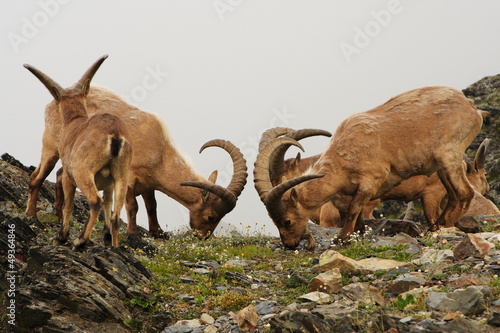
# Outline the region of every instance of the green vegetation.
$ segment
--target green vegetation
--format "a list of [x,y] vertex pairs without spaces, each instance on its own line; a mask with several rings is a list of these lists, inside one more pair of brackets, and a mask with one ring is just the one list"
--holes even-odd
[[[155,278],[145,288],[149,291],[150,299],[135,299],[127,305],[134,307],[139,307],[148,311],[160,308],[168,310],[178,319],[195,318],[204,311],[215,316],[228,310],[236,311],[260,299],[266,299],[276,301],[281,304],[288,304],[298,300],[299,296],[308,292],[307,285],[314,274],[309,271],[313,265],[315,254],[307,251],[285,251],[276,246],[276,238],[259,235],[249,236],[214,237],[201,242],[189,233],[175,235],[168,241],[154,241],[159,251],[152,257],[145,256],[142,250],[133,250],[140,261],[154,274]],[[204,272],[196,271],[197,268],[205,268]],[[215,269],[211,269],[211,265],[220,266]]]

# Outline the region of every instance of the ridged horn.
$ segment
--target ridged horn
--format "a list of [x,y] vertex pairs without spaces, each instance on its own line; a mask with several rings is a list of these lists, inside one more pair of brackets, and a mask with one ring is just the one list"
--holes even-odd
[[200,150],[200,153],[208,147],[220,147],[228,152],[233,162],[233,175],[230,183],[227,188],[209,182],[193,181],[188,181],[180,183],[183,186],[191,186],[207,190],[221,198],[220,203],[214,208],[221,214],[230,212],[235,207],[237,199],[243,190],[247,180],[247,169],[246,162],[240,150],[235,145],[228,141],[219,139],[215,139],[208,142],[203,145]]
[[[286,153],[290,146],[290,144],[285,144],[276,149],[272,156],[271,161],[270,168],[270,172],[273,178],[280,178],[286,171],[284,158]],[[330,137],[333,135],[329,132],[324,130],[318,129],[304,129],[300,130],[295,130],[290,132],[285,135],[298,141],[308,137],[320,135]]]
[[78,91],[83,91],[85,94],[88,93],[88,88],[89,90],[90,83],[93,77],[101,65],[108,57],[108,55],[107,54],[102,56],[92,64],[89,68],[83,75],[78,82],[74,85],[74,89]]
[[276,128],[271,128],[267,130],[263,133],[259,142],[259,151],[261,150],[268,144],[275,139],[281,136],[285,135],[294,131],[293,129],[284,127],[274,127]]
[[269,170],[271,161],[274,151],[282,145],[287,144],[293,145],[304,151],[302,145],[294,139],[286,137],[281,137],[274,140],[268,144],[261,150],[257,156],[256,161],[254,165],[254,185],[260,197],[263,202],[269,191],[273,190],[273,186],[270,179],[270,174]]
[[481,169],[484,168],[484,164],[486,156],[490,143],[491,139],[485,138],[487,139],[484,139],[477,151],[474,160],[475,165],[477,169]]
[[294,139],[286,137],[280,137],[271,142],[259,152],[254,168],[254,185],[271,218],[275,221],[280,219],[286,208],[280,199],[286,191],[295,186],[303,182],[317,178],[323,177],[323,175],[305,175],[288,180],[277,186],[273,187],[270,179],[269,168],[274,151],[283,145],[294,145],[303,150],[302,146]]
[[311,174],[309,175],[305,175],[293,178],[284,182],[280,184],[275,187],[268,193],[263,201],[270,216],[275,221],[280,219],[286,208],[285,207],[281,200],[284,193],[293,187],[301,183],[314,179],[324,177],[324,175],[320,174]]
[[26,68],[40,80],[45,86],[51,94],[56,101],[60,101],[60,96],[64,93],[65,89],[63,88],[57,83],[53,80],[47,75],[33,66],[28,64],[24,64],[25,69]]

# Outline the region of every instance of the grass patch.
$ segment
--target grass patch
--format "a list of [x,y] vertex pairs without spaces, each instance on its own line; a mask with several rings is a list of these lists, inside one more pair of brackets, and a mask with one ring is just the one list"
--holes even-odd
[[369,243],[356,241],[342,249],[338,252],[347,257],[357,260],[363,259],[372,256],[383,259],[391,259],[399,261],[406,262],[411,261],[415,255],[405,251],[409,248],[405,245],[398,245],[390,246],[386,245],[378,247],[372,247]]
[[[148,300],[138,300],[132,305],[144,308],[156,306],[170,311],[175,319],[197,318],[203,311],[215,316],[224,310],[237,311],[256,301],[263,299],[272,300],[282,304],[288,304],[298,300],[298,297],[308,292],[307,285],[314,274],[309,271],[315,261],[315,254],[307,251],[286,251],[273,245],[277,240],[273,237],[263,236],[213,237],[205,241],[200,241],[189,234],[175,235],[168,241],[152,240],[158,243],[158,252],[152,257],[137,255],[138,259],[153,273],[155,279],[146,286],[153,301],[151,305]],[[204,275],[196,271],[196,266],[208,262],[217,262],[214,267],[208,265],[209,273]],[[236,259],[241,261],[244,266],[224,266],[228,261]]]

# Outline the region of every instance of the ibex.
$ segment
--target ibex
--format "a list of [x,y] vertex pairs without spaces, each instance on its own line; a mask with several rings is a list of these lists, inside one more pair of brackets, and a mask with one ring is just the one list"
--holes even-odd
[[[228,151],[233,161],[233,176],[227,189],[215,184],[218,172],[213,172],[208,180],[196,172],[176,148],[168,132],[159,118],[152,113],[135,108],[111,90],[96,86],[91,86],[87,98],[87,110],[89,115],[107,113],[117,116],[124,122],[130,136],[130,142],[134,150],[130,174],[129,189],[127,193],[126,204],[128,223],[127,233],[138,235],[136,216],[138,208],[135,196],[143,195],[148,215],[149,230],[152,235],[158,237],[163,234],[156,215],[156,201],[154,195],[155,190],[161,191],[188,208],[190,216],[190,225],[201,239],[210,235],[223,217],[235,207],[236,202],[246,183],[246,162],[238,148],[228,141],[222,140],[213,140],[205,144],[202,149],[211,146],[216,146]],[[57,103],[53,101],[47,105],[45,112],[45,129],[43,135],[42,155],[40,163],[31,176],[26,214],[36,217],[36,205],[38,193],[43,181],[53,169],[60,156],[58,146],[62,125],[62,120],[58,112]]]
[[[292,144],[290,143],[281,145],[274,151],[270,157],[270,164],[269,169],[271,184],[275,186],[281,183],[285,179],[289,179],[300,176],[314,164],[319,158],[321,154],[314,155],[303,159],[299,151],[295,158],[284,159],[287,150]],[[310,136],[321,135],[331,137],[331,133],[327,131],[316,129],[310,129],[294,130],[290,128],[282,127],[277,127],[266,130],[262,135],[259,145],[259,151],[263,150],[267,145],[275,139],[281,136],[285,136],[297,140],[297,141]],[[318,225],[332,227],[338,227],[340,216],[337,209],[329,202],[311,213],[309,219]],[[324,219],[321,218],[321,212],[324,212]]]
[[[414,176],[405,180],[388,192],[383,195],[378,199],[370,201],[366,205],[364,211],[364,218],[370,218],[367,216],[381,201],[392,200],[398,200],[408,202],[420,199],[422,203],[425,217],[430,227],[434,226],[440,214],[440,208],[446,198],[446,189],[435,172],[429,177],[422,175]],[[473,187],[481,196],[489,191],[489,185],[486,178],[486,171],[484,167],[485,159],[490,142],[490,139],[484,139],[477,151],[473,161],[464,160],[467,179]],[[321,207],[320,218],[322,225],[330,225],[341,228],[338,211],[329,202]]]
[[[69,220],[72,213],[75,190],[77,186],[89,201],[90,215],[81,234],[74,242],[75,249],[84,246],[88,241],[104,200],[106,222],[107,229],[111,231],[111,242],[113,246],[118,246],[118,234],[120,223],[120,213],[125,201],[133,151],[126,125],[117,117],[107,113],[95,114],[89,118],[86,107],[86,98],[89,91],[90,81],[102,63],[108,57],[106,55],[97,60],[74,86],[64,89],[44,73],[30,65],[23,65],[42,82],[52,95],[57,105],[62,124],[58,148],[63,166],[61,181],[64,198],[63,216],[61,225],[58,235],[55,240],[58,245],[67,242],[69,234]],[[104,190],[104,199],[100,197],[98,190]],[[111,207],[114,203],[113,211],[111,214]]]
[[278,138],[266,146],[260,153],[255,164],[254,173],[255,187],[279,231],[283,244],[294,249],[302,239],[308,239],[310,249],[315,245],[313,237],[306,232],[307,221],[312,212],[330,200],[339,210],[343,227],[338,236],[339,240],[346,241],[353,232],[364,227],[361,211],[368,201],[379,198],[404,180],[416,175],[430,175],[436,171],[447,191],[448,203],[432,228],[436,229],[440,225],[449,226],[466,211],[474,194],[465,174],[461,155],[479,132],[482,125],[481,112],[459,91],[453,88],[440,86],[420,88],[400,94],[382,105],[371,110],[353,115],[343,121],[337,129],[327,149],[307,172],[273,187],[269,173],[272,152],[283,144],[301,145],[291,138]]
[[[398,200],[409,202],[419,199],[423,202],[424,213],[429,224],[433,225],[438,218],[443,200],[446,196],[446,189],[435,172],[431,177],[421,175],[415,176],[403,181],[397,186],[379,198],[368,202],[362,212],[364,218],[373,218],[372,211],[380,202],[388,200]],[[300,153],[294,158],[284,160],[285,153],[292,144],[283,144],[272,153],[270,165],[270,178],[273,186],[280,184],[282,180],[300,176],[319,159],[320,154],[302,159]],[[491,139],[484,139],[477,151],[473,161],[469,161],[465,158],[467,178],[471,184],[481,195],[489,192],[489,185],[486,178],[484,163]],[[278,137],[285,135],[297,140],[314,135],[326,135],[330,132],[319,130],[295,130],[288,128],[277,127],[268,130],[263,133],[259,146],[259,150],[263,149],[266,145]],[[331,202],[327,202],[317,210],[311,213],[310,220],[322,226],[335,227],[342,227],[338,210]]]

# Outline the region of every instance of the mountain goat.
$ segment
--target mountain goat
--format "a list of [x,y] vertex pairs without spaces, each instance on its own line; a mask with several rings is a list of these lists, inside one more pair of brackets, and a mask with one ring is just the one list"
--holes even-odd
[[397,95],[382,105],[368,111],[352,115],[341,123],[334,134],[327,149],[306,173],[275,186],[271,184],[269,172],[271,152],[285,144],[301,145],[291,138],[279,138],[267,145],[255,162],[254,175],[255,187],[269,214],[278,229],[283,243],[290,248],[295,248],[302,239],[308,239],[310,249],[315,245],[313,237],[306,232],[308,217],[326,202],[331,201],[339,210],[343,227],[338,236],[339,240],[346,241],[353,232],[364,227],[361,211],[368,201],[379,198],[404,180],[416,175],[430,175],[436,171],[446,189],[448,197],[447,205],[431,229],[435,230],[441,225],[449,226],[466,211],[474,194],[465,174],[462,156],[465,150],[480,131],[482,124],[481,112],[459,91],[450,87],[435,86],[417,89]]
[[[90,216],[81,234],[74,242],[75,249],[84,246],[88,241],[94,225],[104,201],[106,222],[107,229],[111,231],[111,242],[113,246],[118,246],[118,234],[120,223],[120,213],[126,197],[129,173],[133,152],[126,126],[118,117],[107,113],[95,114],[89,118],[86,107],[86,98],[88,94],[91,79],[107,56],[103,56],[91,66],[78,82],[74,86],[64,89],[49,77],[31,65],[25,65],[46,87],[52,95],[58,107],[62,123],[59,146],[59,151],[63,167],[61,182],[64,198],[63,217],[59,233],[55,240],[58,245],[64,243],[68,240],[69,232],[69,220],[72,213],[75,190],[77,186],[87,198],[90,208]],[[100,197],[98,190],[104,190],[104,199]],[[111,207],[114,201],[114,208],[111,216]]]
[[[221,219],[235,207],[237,199],[246,184],[247,173],[246,162],[238,148],[228,141],[222,140],[213,140],[203,146],[206,147],[212,146],[222,148],[228,152],[233,162],[233,176],[227,188],[215,184],[218,172],[213,172],[208,179],[197,173],[177,149],[163,123],[155,114],[141,110],[129,104],[117,94],[107,88],[91,85],[87,97],[87,110],[89,115],[107,113],[117,116],[124,122],[130,137],[130,142],[134,150],[126,200],[126,206],[128,223],[127,234],[138,235],[136,216],[138,208],[135,196],[143,195],[148,215],[149,231],[154,237],[159,237],[164,233],[157,220],[154,190],[161,191],[188,208],[190,217],[190,226],[200,238],[206,238],[212,233]],[[62,120],[59,114],[56,100],[46,105],[41,162],[30,177],[28,200],[26,214],[36,217],[37,196],[43,181],[53,169],[60,156],[58,145],[62,128]]]

